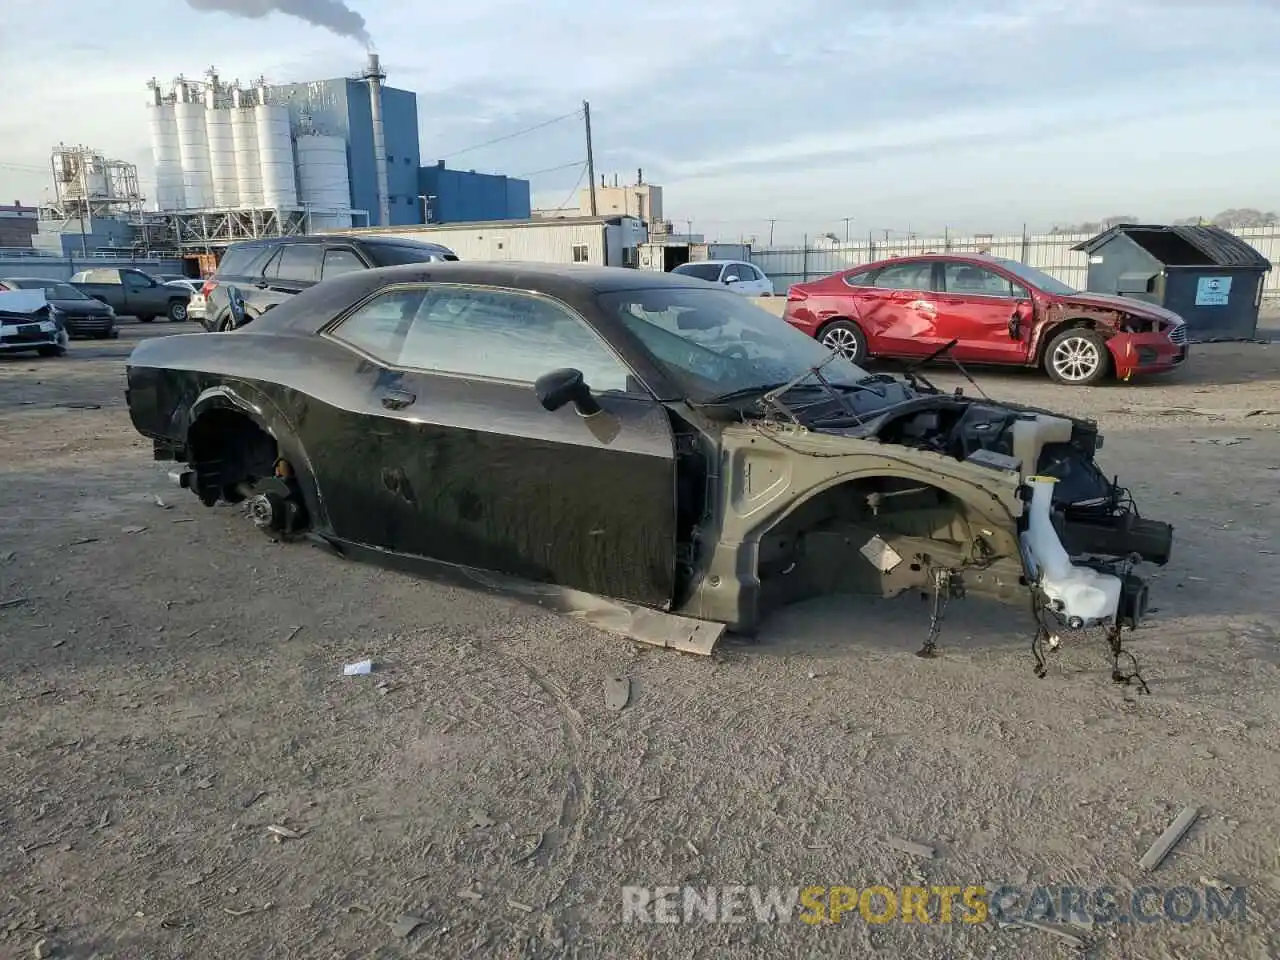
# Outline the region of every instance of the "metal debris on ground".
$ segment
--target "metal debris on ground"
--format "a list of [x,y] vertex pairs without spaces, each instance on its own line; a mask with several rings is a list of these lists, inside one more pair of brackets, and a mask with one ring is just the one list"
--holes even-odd
[[286,839],[291,840],[297,840],[301,839],[306,835],[305,832],[299,832],[278,824],[271,824],[266,827],[267,831],[277,838],[277,841]]
[[0,601],[0,609],[15,607],[23,605],[28,602],[28,598],[24,597],[20,597],[12,599]]
[[246,799],[241,805],[243,809],[247,809],[255,804],[259,800],[268,795],[266,791],[259,790]]
[[631,695],[631,682],[629,678],[623,677],[614,677],[606,680],[604,686],[604,698],[606,706],[611,710],[620,711],[628,705]]
[[1183,808],[1173,822],[1152,845],[1139,861],[1140,868],[1149,872],[1157,868],[1172,849],[1182,838],[1199,817],[1199,808],[1194,806],[1188,806]]
[[426,919],[412,915],[405,914],[398,917],[392,926],[392,931],[394,935],[400,938],[408,938],[421,926],[428,922]]
[[133,535],[146,531],[148,527],[141,525],[129,525],[120,529],[122,533]]
[[913,842],[896,836],[891,835],[886,837],[886,843],[892,848],[911,855],[931,860],[935,855],[934,847]]
[[94,537],[82,537],[72,541],[72,545],[80,545],[98,542],[100,538]]
[[343,676],[352,676],[367,675],[371,673],[373,669],[373,665],[372,660],[365,660],[357,662],[346,664],[343,669]]
[[293,640],[303,629],[303,625],[294,626],[285,638],[286,643]]

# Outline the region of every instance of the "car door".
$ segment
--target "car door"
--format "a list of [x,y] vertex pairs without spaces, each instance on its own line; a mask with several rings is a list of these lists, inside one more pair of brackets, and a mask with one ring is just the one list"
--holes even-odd
[[123,297],[126,308],[124,312],[139,316],[151,316],[164,314],[168,305],[168,294],[151,278],[140,271],[121,269],[120,275]]
[[750,274],[745,272],[745,265],[737,262],[731,262],[724,265],[720,278],[720,282],[733,292],[743,295],[750,295],[749,286]]
[[750,264],[750,268],[755,278],[754,296],[760,297],[773,295],[773,286],[771,280],[756,266]]
[[268,263],[257,288],[265,295],[261,297],[263,311],[294,296],[318,282],[321,276],[324,247],[317,243],[290,243],[282,245],[276,256]]
[[1022,364],[1027,358],[1029,338],[1013,339],[1012,323],[1020,302],[1030,299],[1026,289],[1013,279],[990,267],[963,261],[948,261],[943,264],[941,288],[937,295],[939,345],[954,339],[958,341],[953,353],[958,360],[977,363]]
[[[385,549],[657,606],[672,600],[675,558],[675,447],[666,413],[583,318],[558,301],[522,291],[454,284],[417,284],[388,288],[324,333],[367,360],[359,374],[367,384],[368,433],[377,437],[375,462],[334,468],[363,471],[359,497],[337,505],[329,496],[331,520],[342,535]],[[604,411],[601,417],[584,418],[570,405],[550,413],[539,405],[532,384],[540,375],[565,366],[580,370]]]
[[321,274],[321,279],[326,280],[347,273],[370,269],[367,265],[352,248],[344,246],[326,246],[323,255]]
[[916,259],[888,264],[856,287],[860,304],[858,320],[868,340],[869,352],[879,356],[912,358],[926,355],[937,348],[936,309],[934,298],[934,261],[927,259]]

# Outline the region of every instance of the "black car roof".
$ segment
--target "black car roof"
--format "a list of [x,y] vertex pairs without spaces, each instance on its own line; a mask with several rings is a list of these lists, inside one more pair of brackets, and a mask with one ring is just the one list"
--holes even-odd
[[275,246],[289,244],[315,244],[328,242],[349,243],[359,246],[366,245],[413,247],[425,247],[447,249],[443,244],[432,241],[423,241],[400,237],[361,236],[341,234],[309,234],[293,236],[260,238],[241,242],[230,245],[228,249]]
[[269,331],[315,332],[342,310],[384,287],[395,284],[432,282],[474,284],[535,292],[550,295],[582,310],[597,294],[654,288],[683,289],[705,292],[709,289],[706,281],[684,275],[627,268],[511,261],[439,261],[378,268],[348,273],[316,285],[264,314],[249,329]]

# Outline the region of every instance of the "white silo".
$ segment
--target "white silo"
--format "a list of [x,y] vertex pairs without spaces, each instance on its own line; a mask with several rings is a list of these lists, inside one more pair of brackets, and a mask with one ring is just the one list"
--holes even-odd
[[258,147],[256,120],[249,92],[238,89],[233,92],[233,108],[231,112],[231,123],[235,156],[235,166],[238,183],[239,204],[243,208],[254,209],[263,207],[263,191],[261,163]]
[[178,100],[174,105],[179,147],[183,171],[185,202],[185,209],[208,209],[213,204],[213,187],[205,119],[205,107],[185,83],[180,83]]
[[235,208],[241,206],[232,123],[232,110],[217,107],[215,90],[211,87],[207,94],[205,121],[209,151],[213,198],[213,206],[220,208]]
[[148,106],[148,116],[155,169],[157,208],[161,211],[173,211],[185,208],[182,164],[174,108],[172,103],[159,102],[159,88],[154,86],[155,101]]
[[262,173],[263,203],[266,208],[296,208],[297,196],[289,113],[286,107],[265,102],[265,90],[258,91],[264,100],[254,108],[255,114],[260,161]]
[[351,227],[351,202],[346,143],[341,137],[317,135],[299,136],[296,142],[298,169],[299,200],[310,215],[310,229],[315,230]]

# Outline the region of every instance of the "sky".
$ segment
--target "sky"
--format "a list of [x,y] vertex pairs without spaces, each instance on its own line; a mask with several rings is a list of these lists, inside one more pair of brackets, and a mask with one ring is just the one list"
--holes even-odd
[[[258,0],[4,0],[6,30],[0,33],[0,202],[39,202],[49,190],[48,153],[58,143],[85,144],[138,165],[144,192],[155,190],[145,110],[148,79],[199,75],[212,64],[223,77],[288,82],[348,75],[364,66],[360,23],[382,58],[388,85],[418,92],[423,163],[531,177],[535,206],[561,206],[585,177],[581,101],[590,100],[597,175],[662,184],[667,218],[714,238],[790,241],[819,234],[1015,232],[1126,214],[1157,222],[1235,207],[1280,208],[1280,129],[1274,102],[1280,86],[1280,0],[702,0],[559,0],[410,4],[377,0]],[[346,37],[270,8],[333,16]],[[566,114],[572,115],[522,136],[506,137]],[[59,36],[54,60],[39,37]],[[240,18],[217,9],[230,6],[256,15]]]

